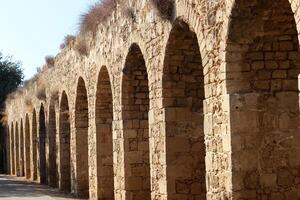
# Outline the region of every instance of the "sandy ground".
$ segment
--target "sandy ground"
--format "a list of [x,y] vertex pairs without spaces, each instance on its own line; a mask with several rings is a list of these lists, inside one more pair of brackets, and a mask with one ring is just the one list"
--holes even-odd
[[30,200],[34,199],[39,200],[59,200],[67,199],[71,200],[73,199],[77,199],[79,198],[75,198],[69,194],[66,194],[47,186],[40,185],[34,182],[30,182],[26,180],[23,178],[15,177],[4,175],[0,175],[0,199],[21,200]]

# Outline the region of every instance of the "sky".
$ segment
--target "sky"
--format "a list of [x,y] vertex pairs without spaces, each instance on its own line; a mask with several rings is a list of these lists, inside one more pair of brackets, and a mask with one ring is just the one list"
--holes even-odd
[[59,51],[59,47],[62,42],[64,37],[68,34],[74,34],[78,33],[80,15],[88,10],[88,7],[99,0],[0,0],[0,50],[3,54],[12,56],[14,60],[22,61],[22,67],[24,70],[25,80],[31,78],[36,72],[36,68],[41,67],[45,62],[45,56],[50,55],[55,56]]

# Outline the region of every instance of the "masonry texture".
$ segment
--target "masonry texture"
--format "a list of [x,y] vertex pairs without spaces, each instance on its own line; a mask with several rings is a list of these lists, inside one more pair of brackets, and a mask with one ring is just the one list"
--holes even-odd
[[55,57],[55,66],[44,71],[34,82],[15,93],[6,102],[9,168],[12,175],[22,176],[90,199],[113,200],[229,200],[295,200],[300,199],[300,136],[298,76],[300,72],[299,34],[300,30],[300,0],[176,0],[172,20],[163,20],[149,0],[127,0],[126,5],[131,7],[135,15],[134,20],[124,16],[120,4],[106,23],[100,25],[96,35],[88,37],[89,54],[80,54],[71,47],[66,47]]

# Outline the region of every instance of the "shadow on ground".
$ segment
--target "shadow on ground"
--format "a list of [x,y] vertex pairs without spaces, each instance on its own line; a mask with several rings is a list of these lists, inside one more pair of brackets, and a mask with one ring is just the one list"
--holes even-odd
[[0,199],[5,198],[31,199],[55,199],[78,199],[71,195],[66,193],[61,192],[57,189],[52,188],[48,186],[40,185],[36,183],[27,181],[22,178],[13,177],[5,175],[0,175]]

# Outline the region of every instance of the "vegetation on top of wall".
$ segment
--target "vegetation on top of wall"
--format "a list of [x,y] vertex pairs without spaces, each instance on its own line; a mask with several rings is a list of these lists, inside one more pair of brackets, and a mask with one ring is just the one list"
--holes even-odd
[[75,43],[74,48],[79,54],[83,56],[87,56],[89,54],[89,50],[86,40],[82,35],[81,37],[77,37]]
[[38,87],[36,91],[36,96],[39,100],[44,101],[46,100],[46,89],[44,85],[42,85]]
[[60,49],[64,49],[66,47],[70,47],[74,45],[76,38],[76,36],[72,35],[69,35],[65,36],[63,43],[60,45]]
[[152,3],[158,12],[158,13],[162,19],[171,20],[173,15],[174,7],[174,0],[151,0]]
[[81,33],[92,32],[94,35],[96,32],[99,24],[102,23],[107,20],[107,19],[113,12],[116,8],[117,4],[117,0],[102,0],[104,1],[99,1],[99,2],[91,6],[87,13],[86,13],[81,16],[80,23],[80,31]]
[[133,21],[131,22],[136,22],[137,18],[136,20],[136,14],[134,8],[130,7],[125,7],[123,10],[123,14],[124,12],[125,17],[127,17]]
[[52,56],[49,55],[45,57],[45,59],[47,66],[51,68],[52,67],[54,67],[55,63],[55,58]]

